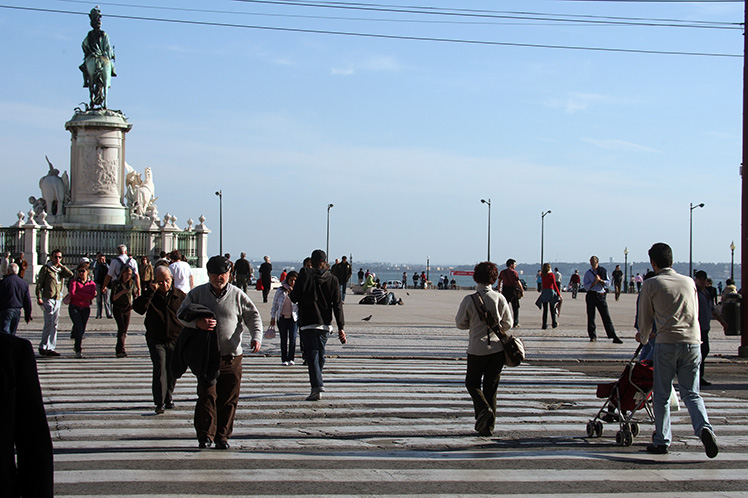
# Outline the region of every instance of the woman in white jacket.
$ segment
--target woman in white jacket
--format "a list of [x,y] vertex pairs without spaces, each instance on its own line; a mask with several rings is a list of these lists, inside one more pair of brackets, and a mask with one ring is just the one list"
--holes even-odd
[[502,369],[505,363],[505,357],[502,343],[486,321],[483,311],[478,308],[483,306],[494,323],[498,323],[503,332],[512,329],[513,319],[511,309],[503,295],[491,289],[498,277],[498,268],[494,263],[486,261],[475,266],[473,278],[477,284],[477,293],[465,296],[460,306],[455,320],[457,328],[470,331],[467,352],[467,368],[465,385],[473,401],[476,421],[475,430],[482,436],[490,436],[494,428],[496,412],[496,395]]
[[284,366],[294,365],[297,332],[298,312],[297,304],[291,302],[288,296],[292,289],[298,276],[297,271],[292,271],[287,274],[280,288],[276,290],[271,310],[271,319],[270,326],[273,327],[277,324],[281,342],[281,361]]

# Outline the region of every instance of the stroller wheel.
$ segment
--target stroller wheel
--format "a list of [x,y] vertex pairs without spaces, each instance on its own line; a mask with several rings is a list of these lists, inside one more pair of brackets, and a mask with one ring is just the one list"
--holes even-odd
[[640,428],[638,423],[637,422],[633,422],[631,425],[631,432],[633,437],[637,437],[638,436],[640,432]]
[[619,430],[616,434],[616,443],[617,445],[622,446],[624,445],[623,432],[624,431]]
[[599,421],[595,421],[594,426],[595,435],[598,437],[601,437],[603,432],[603,426],[602,422],[598,420]]
[[595,432],[595,423],[592,421],[588,421],[587,425],[586,426],[586,431],[587,437],[593,437]]
[[626,447],[631,446],[633,443],[633,437],[632,432],[628,430],[624,430],[623,432],[622,430],[623,436],[623,441],[622,445]]

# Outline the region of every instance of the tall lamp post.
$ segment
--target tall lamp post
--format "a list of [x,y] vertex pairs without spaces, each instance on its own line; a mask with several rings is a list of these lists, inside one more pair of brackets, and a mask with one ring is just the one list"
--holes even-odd
[[624,269],[624,273],[623,292],[626,293],[628,292],[628,264],[627,259],[629,251],[628,251],[627,247],[625,247],[624,252],[625,260]]
[[551,209],[547,211],[541,213],[541,259],[540,263],[542,268],[542,266],[544,262],[544,220],[545,216],[551,213]]
[[219,197],[219,254],[223,256],[222,239],[222,190],[220,190],[215,192],[215,195]]
[[326,249],[326,253],[328,257],[328,261],[329,259],[329,244],[330,222],[330,209],[335,206],[331,203],[330,202],[327,206],[327,228]]
[[693,232],[692,228],[693,210],[697,208],[703,208],[705,204],[702,203],[695,205],[692,203],[690,203],[690,207],[689,240],[689,277],[693,277],[692,263],[693,259],[692,254],[692,250]]
[[730,277],[733,281],[734,283],[734,254],[736,247],[734,243],[734,241],[732,241],[730,245],[731,253],[731,277]]
[[487,204],[488,208],[488,236],[487,261],[490,261],[491,237],[491,202],[490,198],[487,200],[481,198],[481,203]]

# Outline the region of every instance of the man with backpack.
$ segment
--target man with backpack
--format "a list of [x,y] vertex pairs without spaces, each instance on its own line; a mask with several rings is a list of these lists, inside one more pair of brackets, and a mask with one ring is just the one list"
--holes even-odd
[[140,285],[137,262],[127,254],[127,246],[123,244],[118,246],[118,256],[111,261],[107,275],[104,280],[103,287],[106,288],[112,280],[118,279],[123,267],[130,266],[133,272],[132,277],[135,284],[134,293],[136,297],[140,295]]
[[106,278],[109,270],[109,266],[106,261],[105,256],[99,252],[93,266],[93,271],[94,281],[96,285],[96,298],[97,306],[96,319],[102,319],[102,306],[108,319],[112,318],[111,304],[108,298],[107,291],[107,287],[103,284]]

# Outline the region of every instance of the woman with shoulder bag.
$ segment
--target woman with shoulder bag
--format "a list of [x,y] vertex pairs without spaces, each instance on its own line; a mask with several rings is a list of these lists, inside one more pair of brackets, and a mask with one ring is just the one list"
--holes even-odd
[[112,296],[112,311],[117,327],[117,341],[115,351],[117,358],[122,358],[127,356],[125,346],[126,337],[129,325],[135,287],[134,281],[132,277],[132,268],[128,265],[122,267],[122,269],[118,279],[114,281],[113,287],[111,292]]
[[475,429],[481,436],[490,436],[494,429],[496,413],[496,394],[502,370],[505,364],[505,356],[503,344],[487,323],[485,314],[489,314],[492,322],[498,323],[501,330],[506,331],[512,328],[513,319],[511,310],[504,296],[492,289],[498,277],[498,268],[494,263],[486,261],[475,266],[473,278],[477,284],[477,292],[464,298],[461,303],[455,319],[457,328],[470,331],[467,352],[467,368],[465,385],[473,401],[476,422]]
[[277,322],[281,343],[281,361],[284,366],[294,365],[297,332],[298,312],[298,307],[296,303],[292,303],[288,296],[292,290],[299,274],[295,271],[290,271],[286,276],[281,285],[277,290],[274,298],[271,310],[271,319],[270,326],[275,327]]

